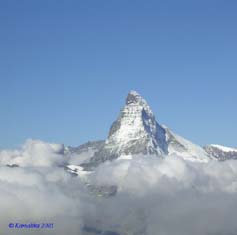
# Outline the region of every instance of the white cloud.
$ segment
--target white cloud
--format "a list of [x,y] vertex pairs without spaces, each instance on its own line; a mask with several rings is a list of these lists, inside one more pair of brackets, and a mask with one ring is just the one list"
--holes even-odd
[[[174,156],[163,159],[150,156],[135,157],[131,160],[122,159],[104,163],[86,178],[73,177],[65,171],[61,165],[70,160],[70,156],[65,157],[61,152],[62,146],[45,143],[41,141],[28,140],[21,149],[4,151],[0,151],[0,204],[1,218],[0,222],[1,232],[8,234],[47,234],[62,235],[66,234],[75,235],[81,234],[80,229],[84,223],[102,230],[116,231],[123,235],[130,230],[130,234],[153,235],[230,235],[237,234],[237,225],[235,221],[237,214],[237,161],[230,161],[222,162],[212,161],[205,163],[188,162]],[[55,222],[55,228],[49,231],[23,230],[10,230],[7,225],[11,222]],[[117,196],[112,197],[99,197],[87,190],[83,180],[97,187],[114,185],[118,186]],[[6,164],[18,164],[22,167],[7,167]]]
[[[100,166],[95,173],[91,175],[91,181],[98,185],[100,184],[105,185],[115,184],[119,186],[119,192],[116,199],[112,203],[104,202],[104,207],[107,211],[107,217],[110,218],[112,224],[118,221],[125,231],[132,230],[135,234],[145,230],[144,234],[151,235],[157,234],[180,235],[200,234],[204,235],[215,234],[237,234],[237,226],[234,219],[237,215],[236,207],[237,201],[237,161],[220,162],[214,161],[207,163],[195,163],[182,160],[174,156],[163,160],[152,157],[133,158],[133,160],[121,160],[110,163],[106,163]],[[129,226],[125,221],[129,221]]]
[[[65,234],[59,228],[63,229],[63,226],[71,225],[67,228],[74,234],[77,234],[82,221],[81,218],[80,193],[80,182],[76,179],[72,179],[70,175],[65,172],[63,168],[49,167],[30,167],[18,168],[0,167],[0,201],[1,219],[0,223],[1,231],[5,231],[7,235],[16,232],[16,234],[24,234],[29,232],[28,230],[24,231],[13,229],[9,230],[8,225],[10,223],[17,223],[15,222],[28,223],[32,222],[39,223],[43,222],[50,223],[57,223],[52,234]],[[43,231],[30,231],[34,234],[37,234]],[[74,220],[74,224],[70,223]]]
[[64,146],[60,144],[54,144],[48,143],[38,140],[32,140],[30,139],[26,141],[26,142],[20,149],[14,150],[6,150],[0,151],[0,164],[6,165],[7,164],[14,164],[22,166],[47,166],[58,165],[62,164],[66,161],[65,156],[62,155],[63,149],[64,151]]

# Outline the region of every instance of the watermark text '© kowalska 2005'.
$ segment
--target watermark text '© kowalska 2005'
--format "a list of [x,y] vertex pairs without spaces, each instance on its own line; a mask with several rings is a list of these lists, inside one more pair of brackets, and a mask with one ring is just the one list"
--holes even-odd
[[13,222],[8,224],[9,229],[52,229],[54,228],[54,224],[52,223],[23,223]]

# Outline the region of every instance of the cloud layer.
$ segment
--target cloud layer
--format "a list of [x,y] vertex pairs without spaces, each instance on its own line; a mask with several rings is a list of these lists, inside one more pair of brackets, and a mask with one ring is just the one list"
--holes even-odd
[[[138,157],[131,160],[119,160],[114,162],[101,165],[91,177],[91,181],[95,184],[102,184],[107,185],[114,184],[118,185],[118,193],[112,204],[105,202],[103,206],[107,211],[107,218],[111,218],[111,223],[118,221],[125,231],[130,229],[135,234],[181,235],[200,234],[204,235],[215,234],[237,234],[237,227],[235,220],[237,214],[236,210],[237,200],[236,196],[237,190],[237,161],[222,162],[212,161],[208,163],[195,163],[183,160],[174,156],[166,159],[160,159],[153,157]],[[125,223],[129,220],[129,225]]]
[[59,165],[65,163],[66,159],[64,158],[62,154],[64,150],[64,146],[61,144],[56,144],[48,143],[38,140],[34,140],[29,139],[25,143],[20,149],[14,150],[6,150],[0,151],[0,164],[2,165],[7,164],[11,165],[15,164],[21,166],[46,166]]
[[[122,159],[101,164],[95,171],[82,178],[73,176],[64,170],[63,165],[73,161],[74,156],[63,155],[63,145],[50,144],[39,141],[28,140],[19,150],[5,150],[0,152],[0,192],[1,230],[7,234],[57,234],[62,235],[66,234],[74,235],[82,234],[81,229],[84,225],[105,231],[115,231],[120,234],[161,235],[230,235],[237,234],[237,224],[234,220],[237,216],[237,161],[218,162],[213,160],[207,163],[197,163],[186,161],[174,156],[163,159],[150,156],[136,156],[130,160]],[[51,230],[16,230],[7,228],[10,222],[42,222],[55,223],[55,228]],[[98,189],[111,186],[117,186],[117,196],[105,197],[98,194],[95,190],[91,191],[88,185]],[[18,165],[21,167],[10,167],[5,165]]]

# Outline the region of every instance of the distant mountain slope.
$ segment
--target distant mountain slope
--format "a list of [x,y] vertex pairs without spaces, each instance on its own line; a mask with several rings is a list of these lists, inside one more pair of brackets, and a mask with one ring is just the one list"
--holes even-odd
[[205,162],[211,159],[208,153],[201,147],[182,137],[174,133],[170,130],[167,128],[165,128],[166,132],[166,137],[168,148],[168,154],[171,155],[176,155],[184,159],[184,160],[197,161],[203,161]]
[[69,164],[76,165],[80,165],[80,164],[89,162],[90,160],[95,154],[97,152],[104,147],[105,141],[90,141],[77,147],[72,147],[70,146],[65,148],[64,154],[70,156],[70,159]]
[[226,160],[237,159],[237,150],[236,148],[224,147],[226,146],[217,145],[211,144],[213,145],[208,145],[204,147],[205,151],[211,156],[216,159],[222,161]]

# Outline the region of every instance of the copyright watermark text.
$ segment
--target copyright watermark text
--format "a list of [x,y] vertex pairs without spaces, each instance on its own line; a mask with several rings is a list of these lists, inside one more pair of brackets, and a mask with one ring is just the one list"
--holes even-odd
[[9,223],[8,226],[10,229],[52,229],[54,228],[54,224],[52,223]]

